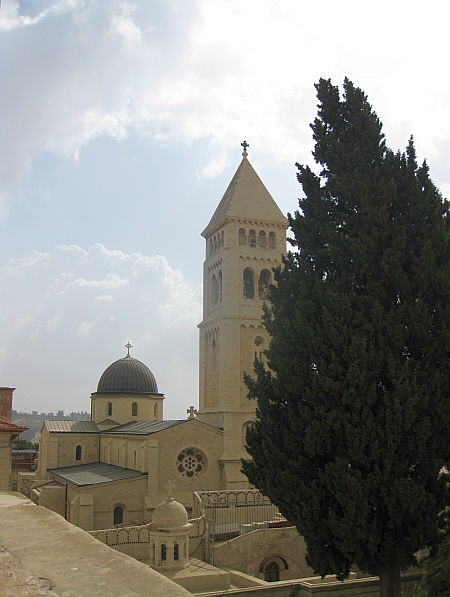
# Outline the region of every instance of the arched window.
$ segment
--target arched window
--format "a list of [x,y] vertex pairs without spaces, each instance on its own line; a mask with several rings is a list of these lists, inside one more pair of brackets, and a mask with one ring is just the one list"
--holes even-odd
[[265,566],[264,573],[264,580],[267,582],[276,582],[280,580],[280,571],[279,566],[276,561],[271,561]]
[[218,282],[215,274],[213,274],[211,278],[211,306],[215,306],[217,304],[219,297],[219,284]]
[[77,445],[76,448],[76,452],[75,456],[77,461],[80,460],[81,460],[82,454],[82,447],[81,445]]
[[250,230],[249,233],[249,245],[252,247],[256,247],[256,234],[255,230]]
[[158,417],[158,405],[159,404],[155,403],[154,408],[154,418],[157,419]]
[[111,402],[108,402],[107,407],[107,412],[108,416],[111,416],[113,412],[113,407]]
[[240,230],[239,228],[239,244],[241,245],[245,245],[246,243],[246,233],[245,229],[241,228]]
[[114,519],[114,525],[117,525],[123,523],[123,508],[120,506],[116,506],[114,509],[113,517]]
[[220,270],[218,274],[218,301],[221,302],[222,302],[222,271]]
[[259,247],[264,248],[266,248],[266,235],[264,231],[260,231],[259,234],[258,239],[258,243]]
[[243,295],[244,299],[254,299],[255,294],[254,283],[254,271],[250,268],[245,268],[243,275]]
[[224,245],[224,231],[222,231],[220,237],[220,246],[223,247]]
[[135,402],[133,402],[132,405],[132,416],[137,416],[138,412],[138,404]]
[[173,553],[173,557],[174,561],[178,561],[179,559],[179,545],[178,543],[174,543],[174,547],[173,548],[174,552]]
[[215,235],[213,242],[213,247],[214,255],[217,251],[217,238]]
[[269,243],[269,248],[274,249],[276,248],[276,237],[274,232],[270,232],[268,241],[269,240],[268,245]]
[[167,557],[167,548],[165,544],[161,544],[161,561],[166,561]]
[[259,298],[263,300],[267,299],[268,295],[268,289],[271,282],[271,274],[269,270],[263,269],[260,274],[258,285],[258,294]]

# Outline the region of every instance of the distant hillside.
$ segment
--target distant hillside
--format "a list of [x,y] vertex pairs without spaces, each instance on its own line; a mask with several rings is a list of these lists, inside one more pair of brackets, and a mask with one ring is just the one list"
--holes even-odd
[[12,412],[12,421],[15,423],[29,428],[27,431],[20,434],[20,438],[36,443],[39,441],[39,436],[43,421],[47,419],[58,420],[90,420],[90,413],[86,412],[72,412],[66,415],[61,409],[56,414],[52,412],[49,413],[33,411],[29,413],[18,412],[14,410]]

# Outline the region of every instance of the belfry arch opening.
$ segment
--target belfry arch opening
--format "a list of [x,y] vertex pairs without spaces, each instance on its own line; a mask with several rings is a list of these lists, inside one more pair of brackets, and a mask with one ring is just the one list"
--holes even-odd
[[254,299],[255,295],[254,273],[251,268],[245,268],[243,274],[243,299]]
[[211,306],[216,306],[219,300],[219,283],[217,279],[215,274],[213,274],[211,278]]

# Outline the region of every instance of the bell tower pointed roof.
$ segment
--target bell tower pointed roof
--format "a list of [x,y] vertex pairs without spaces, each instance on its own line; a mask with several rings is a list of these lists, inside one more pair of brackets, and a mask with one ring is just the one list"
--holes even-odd
[[206,238],[212,230],[216,229],[220,224],[229,219],[248,219],[253,221],[258,220],[265,222],[287,225],[287,220],[248,160],[246,151],[244,151],[242,160],[236,171],[210,221],[201,235]]

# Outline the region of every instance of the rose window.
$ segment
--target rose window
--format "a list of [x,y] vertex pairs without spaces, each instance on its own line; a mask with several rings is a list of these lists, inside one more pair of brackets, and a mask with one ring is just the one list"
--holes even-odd
[[189,447],[180,452],[177,459],[177,469],[180,474],[185,477],[192,478],[196,477],[201,472],[205,470],[206,466],[206,457],[198,448]]

